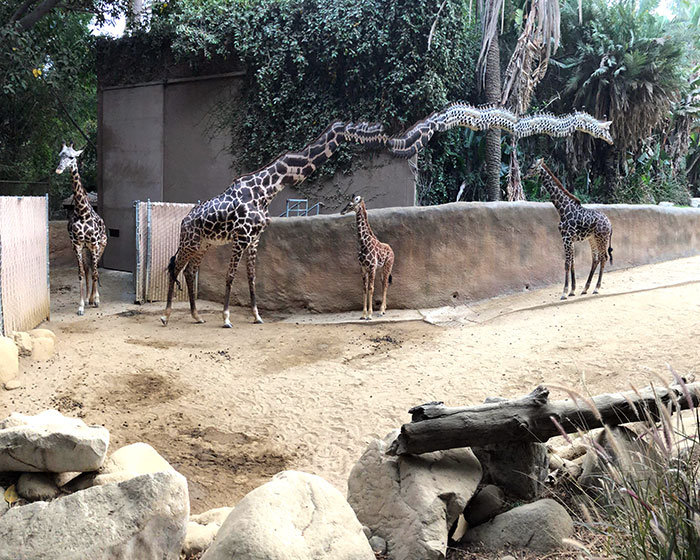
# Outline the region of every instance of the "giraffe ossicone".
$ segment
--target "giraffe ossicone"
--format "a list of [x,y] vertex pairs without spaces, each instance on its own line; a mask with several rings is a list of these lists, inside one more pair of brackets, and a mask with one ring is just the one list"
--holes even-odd
[[[85,298],[88,298],[88,304],[95,307],[99,307],[100,301],[98,286],[99,281],[98,264],[107,244],[106,228],[103,220],[90,205],[88,196],[81,182],[77,163],[77,159],[85,150],[75,150],[73,144],[67,145],[64,141],[59,156],[59,162],[55,172],[60,175],[66,168],[70,169],[72,178],[73,196],[73,208],[68,219],[68,230],[72,245],[78,264],[80,287],[80,300],[77,315],[84,315]],[[92,286],[89,290],[86,265],[90,267],[92,272]]]
[[541,157],[532,166],[524,178],[539,176],[552,201],[560,216],[559,230],[562,237],[565,254],[565,281],[561,299],[566,300],[569,283],[569,275],[571,279],[571,290],[567,296],[574,296],[576,287],[574,265],[574,242],[588,240],[590,244],[592,253],[592,266],[582,295],[587,293],[596,269],[600,265],[598,280],[593,293],[598,293],[601,285],[604,267],[609,257],[612,265],[612,226],[608,217],[600,211],[583,207],[579,199],[569,192],[554,175]]
[[257,323],[263,323],[257,308],[255,283],[257,250],[261,235],[270,221],[269,204],[284,187],[302,182],[334,154],[342,143],[348,141],[370,146],[383,145],[387,138],[380,123],[346,123],[336,120],[317,138],[299,151],[285,153],[267,165],[256,171],[237,178],[223,193],[194,207],[181,222],[179,246],[168,267],[169,284],[166,308],[161,320],[163,325],[167,325],[172,311],[172,302],[177,275],[183,270],[188,291],[191,315],[198,324],[203,322],[196,308],[194,289],[194,279],[205,253],[212,245],[231,244],[232,251],[227,273],[223,312],[223,327],[231,328],[229,305],[232,284],[242,256],[247,252],[247,270],[253,320]]
[[370,227],[365,203],[362,197],[358,195],[352,195],[351,199],[341,211],[341,215],[354,211],[356,215],[358,242],[358,258],[362,269],[363,283],[363,312],[362,319],[371,320],[373,313],[373,298],[376,270],[382,267],[382,301],[379,314],[383,316],[386,310],[388,285],[393,281],[391,274],[395,258],[393,250],[388,244],[380,242]]

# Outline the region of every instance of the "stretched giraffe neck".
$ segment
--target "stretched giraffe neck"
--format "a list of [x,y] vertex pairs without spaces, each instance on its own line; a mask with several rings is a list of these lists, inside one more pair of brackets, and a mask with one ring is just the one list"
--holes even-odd
[[70,168],[72,179],[74,212],[78,215],[83,216],[88,216],[91,209],[87,193],[82,185],[77,164],[75,161]]
[[369,223],[367,211],[364,200],[357,206],[356,213],[356,217],[358,232],[358,239],[360,244],[367,245],[369,241],[375,238],[375,237]]
[[540,163],[538,168],[539,174],[542,179],[543,185],[549,194],[552,202],[560,213],[568,212],[573,208],[581,205],[580,200],[567,190],[544,163]]

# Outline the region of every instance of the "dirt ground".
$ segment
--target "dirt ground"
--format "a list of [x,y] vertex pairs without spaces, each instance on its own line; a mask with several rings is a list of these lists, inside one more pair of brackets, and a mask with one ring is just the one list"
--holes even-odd
[[[422,312],[434,324],[414,319],[422,314],[389,311],[388,318],[415,318],[404,322],[344,322],[348,317],[285,317],[263,312],[264,325],[252,325],[248,308],[235,308],[232,315],[233,329],[221,329],[220,304],[199,302],[206,324],[194,325],[184,304],[177,305],[167,329],[159,324],[163,304],[133,305],[131,274],[102,271],[102,307],[77,317],[77,273],[72,269],[52,270],[52,318],[43,325],[58,334],[57,355],[49,362],[22,361],[20,379],[24,387],[12,392],[0,391],[0,418],[14,411],[33,413],[51,407],[110,429],[112,449],[141,440],[149,443],[188,478],[193,514],[215,507],[235,504],[243,495],[282,469],[298,469],[320,475],[345,493],[348,474],[371,438],[383,436],[409,419],[410,406],[438,399],[450,405],[477,404],[488,396],[518,397],[541,383],[597,393],[644,385],[658,376],[668,380],[668,365],[683,375],[700,374],[700,256],[605,274],[602,294],[559,301],[560,286],[492,299],[468,307]],[[554,399],[565,395],[555,389]]]

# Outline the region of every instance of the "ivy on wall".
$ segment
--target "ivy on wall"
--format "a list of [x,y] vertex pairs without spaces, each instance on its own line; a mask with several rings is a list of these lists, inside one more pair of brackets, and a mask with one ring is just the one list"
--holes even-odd
[[[141,63],[151,78],[155,60],[162,66],[171,56],[176,63],[186,61],[195,73],[204,65],[220,64],[224,71],[241,62],[246,71],[243,99],[233,99],[218,108],[217,122],[231,131],[231,149],[246,171],[254,169],[276,157],[280,152],[301,147],[316,136],[334,119],[381,121],[391,131],[397,131],[455,99],[472,100],[475,62],[479,44],[478,25],[469,15],[469,0],[447,3],[438,17],[429,50],[428,37],[441,3],[431,0],[269,0],[254,3],[228,0],[209,0],[197,3],[164,4],[156,11],[149,32],[135,32],[128,39],[100,43],[102,65],[109,67],[111,82],[118,79],[114,72],[125,72],[124,80],[131,79]],[[452,131],[434,139],[424,156],[432,168],[433,184],[423,203],[438,203],[453,199],[464,174],[464,131]],[[356,147],[346,146],[315,175],[315,180],[339,172],[350,172],[363,158],[353,157]],[[302,186],[312,196],[314,180]],[[169,55],[163,55],[163,45],[168,44]]]

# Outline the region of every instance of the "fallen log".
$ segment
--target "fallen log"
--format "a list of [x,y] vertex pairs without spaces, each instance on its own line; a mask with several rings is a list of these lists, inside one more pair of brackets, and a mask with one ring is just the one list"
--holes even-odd
[[391,455],[417,454],[446,449],[508,443],[545,442],[553,436],[598,428],[604,425],[613,426],[625,423],[659,419],[658,405],[671,406],[672,410],[694,408],[700,403],[700,382],[674,384],[667,387],[653,387],[586,398],[572,394],[572,398],[553,402],[549,402],[549,390],[541,385],[528,395],[516,400],[488,399],[486,404],[466,407],[447,407],[437,401],[411,408],[412,422],[402,426],[400,434],[387,451]]

